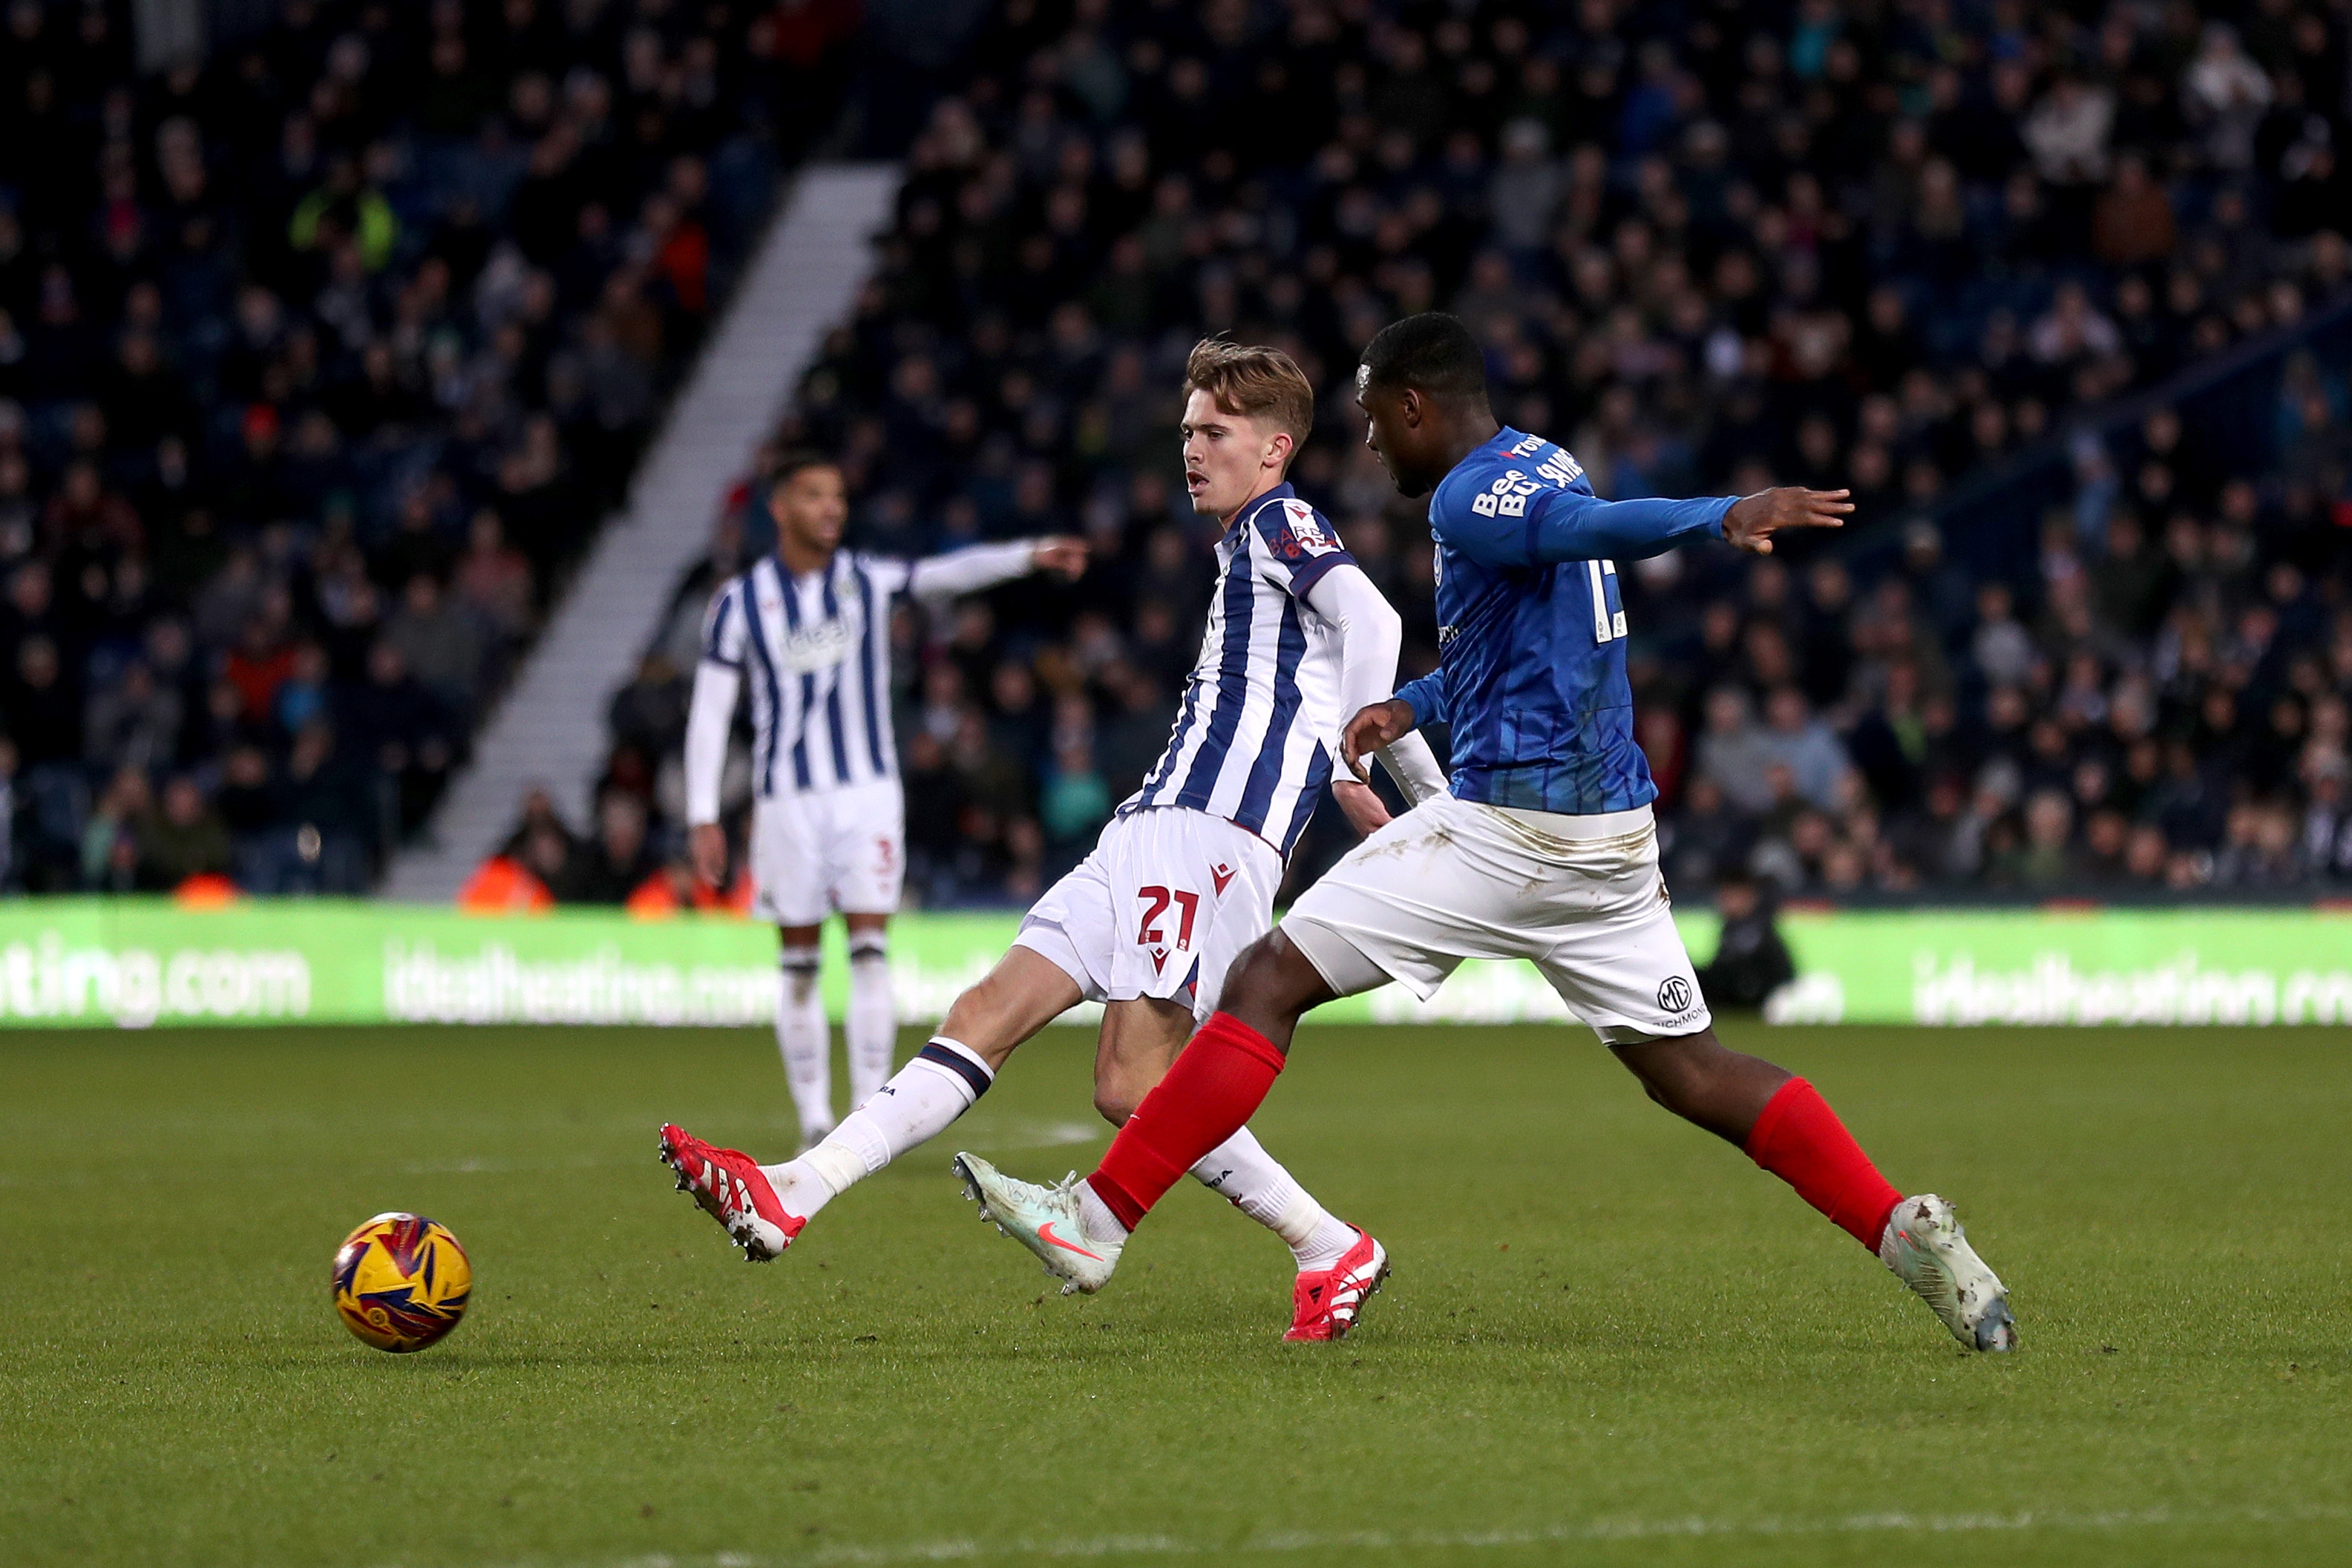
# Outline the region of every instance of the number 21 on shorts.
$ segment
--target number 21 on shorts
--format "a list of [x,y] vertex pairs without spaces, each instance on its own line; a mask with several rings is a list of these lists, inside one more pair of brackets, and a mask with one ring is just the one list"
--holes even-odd
[[1180,950],[1189,950],[1200,898],[1198,893],[1150,884],[1137,889],[1137,897],[1145,906],[1138,926],[1137,943],[1147,947],[1161,946],[1166,941],[1162,918],[1172,904],[1180,913],[1174,946]]

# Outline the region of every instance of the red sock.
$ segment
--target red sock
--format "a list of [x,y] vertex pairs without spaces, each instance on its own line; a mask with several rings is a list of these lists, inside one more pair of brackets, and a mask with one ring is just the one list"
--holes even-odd
[[1193,1165],[1244,1126],[1264,1100],[1284,1063],[1284,1056],[1265,1038],[1224,1012],[1218,1012],[1194,1034],[1161,1082],[1148,1093],[1117,1135],[1087,1185],[1129,1230]]
[[1757,1165],[1787,1181],[1806,1200],[1875,1254],[1888,1218],[1903,1196],[1883,1177],[1830,1107],[1807,1081],[1794,1077],[1778,1090],[1754,1124],[1745,1147]]

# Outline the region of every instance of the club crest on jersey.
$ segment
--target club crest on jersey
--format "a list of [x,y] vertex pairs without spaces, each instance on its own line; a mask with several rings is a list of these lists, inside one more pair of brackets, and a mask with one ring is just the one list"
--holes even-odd
[[1286,558],[1315,557],[1336,552],[1339,548],[1338,541],[1325,531],[1312,507],[1301,500],[1286,498],[1281,502],[1286,527],[1282,535],[1275,541],[1276,549]]

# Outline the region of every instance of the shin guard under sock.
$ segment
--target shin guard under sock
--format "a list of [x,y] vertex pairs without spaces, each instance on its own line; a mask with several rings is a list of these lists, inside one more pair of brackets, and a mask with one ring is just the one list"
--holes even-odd
[[1283,1055],[1262,1035],[1226,1013],[1218,1012],[1196,1032],[1160,1082],[1149,1092],[1118,1134],[1088,1184],[1118,1221],[1131,1230],[1176,1181],[1202,1158],[1241,1129],[1262,1103],[1285,1062]]
[[1776,1091],[1752,1128],[1744,1149],[1758,1165],[1789,1183],[1801,1197],[1875,1254],[1888,1217],[1902,1195],[1880,1174],[1831,1108],[1807,1081],[1794,1077]]

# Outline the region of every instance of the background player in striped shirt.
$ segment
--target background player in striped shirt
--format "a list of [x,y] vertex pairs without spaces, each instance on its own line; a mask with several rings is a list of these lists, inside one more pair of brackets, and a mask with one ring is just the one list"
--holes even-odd
[[[1201,651],[1166,752],[1083,862],[1037,901],[1000,965],[956,1001],[937,1036],[876,1097],[802,1158],[769,1167],[666,1126],[664,1155],[751,1257],[773,1257],[830,1197],[945,1128],[979,1097],[1016,1047],[1083,998],[1106,1003],[1096,1066],[1096,1105],[1117,1124],[1158,1082],[1198,1020],[1214,1009],[1228,964],[1268,928],[1285,861],[1332,775],[1339,720],[1392,690],[1400,622],[1317,511],[1283,480],[1313,421],[1313,392],[1302,371],[1279,350],[1208,340],[1189,359],[1183,430],[1187,486],[1196,513],[1216,519],[1218,575]],[[1290,1339],[1340,1338],[1387,1265],[1379,1242],[1330,1215],[1241,1126],[1192,1164],[1192,1174],[1283,1237],[1297,1263]],[[1442,793],[1444,780],[1417,736],[1381,757],[1410,797]],[[1359,831],[1375,831],[1388,815],[1366,784],[1349,777],[1332,787]]]
[[851,986],[845,1030],[853,1109],[888,1078],[897,1030],[887,957],[887,922],[898,907],[904,871],[903,802],[889,706],[889,618],[897,594],[936,599],[971,592],[1043,568],[1075,580],[1086,568],[1084,542],[1061,537],[982,545],[913,562],[840,549],[848,506],[840,469],[820,455],[800,452],[780,463],[770,493],[778,548],[719,590],[708,613],[685,742],[687,813],[695,869],[715,885],[723,883],[728,851],[719,817],[721,775],[740,688],[748,685],[753,720],[752,782],[755,798],[750,851],[757,915],[779,925],[782,979],[775,1030],[806,1145],[833,1129],[827,1026],[819,985],[819,930],[828,912],[838,908],[847,928]]
[[1283,1065],[1298,1017],[1321,1003],[1397,980],[1426,999],[1465,958],[1528,958],[1661,1104],[1743,1149],[1880,1258],[1972,1349],[2008,1352],[2016,1339],[2004,1286],[1969,1245],[1948,1202],[1930,1193],[1906,1197],[1883,1176],[1806,1081],[1719,1043],[1670,911],[1651,811],[1657,791],[1633,734],[1624,620],[1612,564],[1708,538],[1766,554],[1779,528],[1841,526],[1846,493],[1777,487],[1740,498],[1599,500],[1574,457],[1551,441],[1499,425],[1490,409],[1480,347],[1459,319],[1431,312],[1391,324],[1366,346],[1357,381],[1370,444],[1405,496],[1427,496],[1437,553],[1441,667],[1348,721],[1342,755],[1393,742],[1426,721],[1452,725],[1452,793],[1426,801],[1367,840],[1294,903],[1281,926],[1237,959],[1225,999],[1084,1182],[1048,1188],[1011,1179],[966,1155],[957,1160],[1005,1228],[1076,1289],[1105,1284],[1129,1234],[1182,1168],[1253,1114]]

